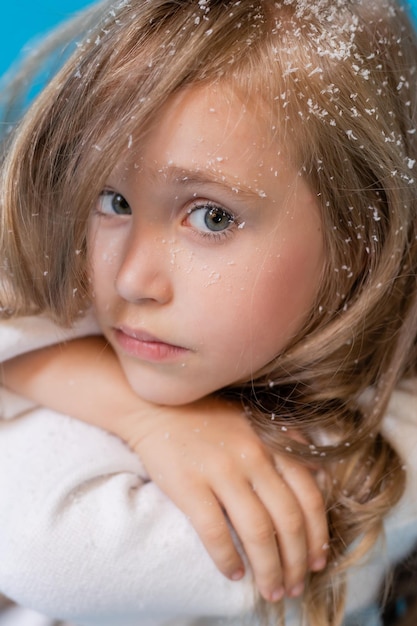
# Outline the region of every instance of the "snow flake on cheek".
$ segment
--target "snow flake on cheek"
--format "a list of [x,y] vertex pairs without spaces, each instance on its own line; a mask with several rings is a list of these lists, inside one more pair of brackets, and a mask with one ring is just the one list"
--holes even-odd
[[115,237],[105,237],[98,229],[96,230],[94,226],[92,231],[89,235],[88,244],[90,260],[94,266],[98,267],[99,265],[103,268],[103,265],[109,267],[109,274],[114,271],[112,267],[120,257],[120,241]]
[[205,284],[206,287],[215,284],[219,282],[221,278],[221,274],[220,273],[215,271],[211,271],[209,275],[208,280]]
[[224,303],[224,297],[229,294],[236,294],[246,290],[242,285],[242,278],[246,277],[249,269],[246,265],[242,266],[242,264],[237,260],[226,257],[219,257],[216,262],[204,263],[194,263],[192,273],[191,280],[195,280],[202,289],[198,298],[207,298],[208,303],[213,298],[218,301],[220,306]]
[[172,268],[181,269],[183,266],[180,259],[181,257],[181,253],[183,253],[183,249],[182,248],[175,245],[175,241],[172,241],[169,250],[169,264]]

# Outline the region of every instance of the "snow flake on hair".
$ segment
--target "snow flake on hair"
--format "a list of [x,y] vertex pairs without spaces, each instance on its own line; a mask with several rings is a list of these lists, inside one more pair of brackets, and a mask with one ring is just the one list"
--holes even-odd
[[131,5],[131,4],[130,0],[119,0],[119,2],[117,2],[114,4],[114,8],[117,12],[118,11],[126,7],[130,7]]

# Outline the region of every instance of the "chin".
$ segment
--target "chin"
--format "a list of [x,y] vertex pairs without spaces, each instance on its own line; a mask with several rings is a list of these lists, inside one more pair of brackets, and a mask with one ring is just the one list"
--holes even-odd
[[167,387],[159,383],[155,383],[152,385],[148,385],[138,384],[128,378],[132,390],[143,400],[152,404],[170,406],[177,406],[189,404],[200,399],[209,394],[200,394],[194,390],[194,392],[187,390],[182,390],[178,384],[173,388]]

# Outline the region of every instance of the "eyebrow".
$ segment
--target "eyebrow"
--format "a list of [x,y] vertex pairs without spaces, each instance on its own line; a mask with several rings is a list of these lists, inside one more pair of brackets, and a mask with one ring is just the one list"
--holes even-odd
[[167,181],[186,186],[189,185],[202,185],[206,184],[215,185],[221,188],[225,193],[236,195],[245,199],[252,200],[258,200],[263,197],[261,190],[256,191],[241,183],[234,180],[226,174],[220,173],[215,170],[209,168],[201,169],[188,169],[173,165],[169,165],[160,170],[149,169],[149,175],[158,181],[162,177]]

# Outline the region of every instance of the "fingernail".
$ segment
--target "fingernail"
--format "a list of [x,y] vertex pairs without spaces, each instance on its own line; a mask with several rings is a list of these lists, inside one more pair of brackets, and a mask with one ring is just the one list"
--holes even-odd
[[291,589],[288,594],[291,597],[297,597],[301,595],[303,593],[304,589],[304,583],[300,583]]
[[231,579],[234,581],[237,581],[241,579],[243,577],[244,573],[245,572],[241,569],[240,569],[236,571],[231,575]]
[[319,571],[325,568],[327,562],[324,556],[313,561],[310,569],[313,571]]
[[272,602],[276,602],[280,601],[283,597],[285,593],[285,591],[283,587],[280,587],[272,592],[270,596],[270,601]]

